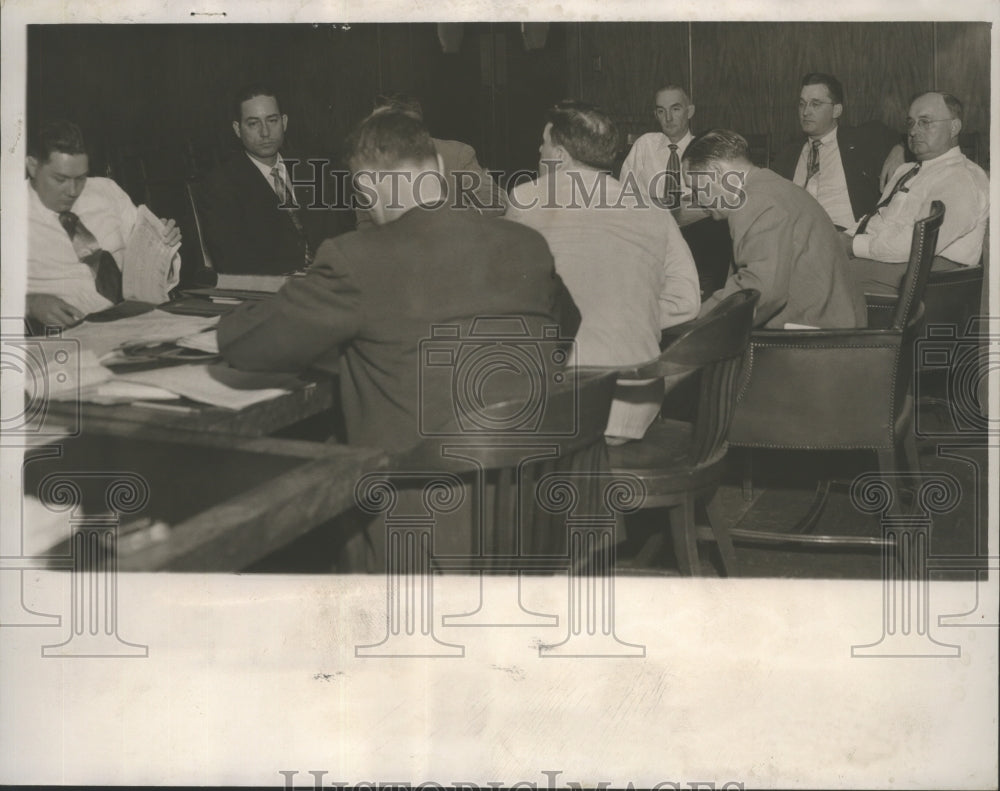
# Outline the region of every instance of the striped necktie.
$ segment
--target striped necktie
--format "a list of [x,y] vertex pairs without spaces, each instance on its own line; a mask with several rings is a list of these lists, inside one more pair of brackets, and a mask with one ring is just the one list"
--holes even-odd
[[95,278],[95,287],[98,293],[116,305],[123,300],[122,287],[122,274],[112,254],[102,249],[99,243],[93,235],[72,211],[59,212],[59,221],[69,236],[78,259],[90,268]]
[[915,166],[904,174],[896,183],[886,198],[885,198],[876,206],[874,210],[867,215],[861,220],[855,233],[857,235],[864,234],[868,224],[873,217],[883,208],[887,206],[898,193],[906,191],[905,186],[919,171],[921,164],[919,161]]
[[666,169],[666,176],[665,180],[663,198],[668,207],[672,209],[679,207],[679,200],[681,191],[680,184],[680,160],[677,151],[678,145],[670,142],[669,147],[671,152],[669,158]]
[[816,139],[811,141],[811,147],[808,156],[805,182],[803,186],[807,188],[811,179],[818,175],[820,169],[819,154],[819,148],[822,144],[822,140]]
[[304,251],[304,264],[307,268],[312,261],[313,255],[298,214],[299,208],[295,202],[294,193],[291,193],[285,180],[282,167],[276,164],[271,171],[273,183],[273,188],[280,201],[280,208],[288,210],[290,218],[303,245]]

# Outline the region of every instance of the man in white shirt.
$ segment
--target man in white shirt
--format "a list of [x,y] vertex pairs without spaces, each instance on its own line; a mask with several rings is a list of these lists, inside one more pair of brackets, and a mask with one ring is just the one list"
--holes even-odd
[[691,194],[678,176],[676,181],[672,181],[672,173],[680,173],[680,162],[687,147],[693,138],[690,128],[690,120],[694,114],[695,108],[684,89],[678,85],[668,84],[659,89],[655,94],[654,115],[662,131],[643,134],[636,140],[622,165],[619,180],[624,184],[633,178],[641,196],[647,199],[669,202],[671,208],[677,208],[677,197],[668,195],[672,190],[679,193],[682,198]]
[[958,137],[962,127],[963,109],[960,100],[947,93],[930,92],[917,96],[911,103],[907,119],[909,146],[917,161],[899,166],[889,181],[878,205],[842,237],[859,285],[868,293],[896,294],[909,258],[914,224],[929,213],[932,200],[941,200],[945,205],[945,217],[939,232],[933,270],[944,270],[977,265],[981,258],[984,235],[989,214],[989,181],[984,171],[960,152]]
[[[640,201],[609,173],[619,135],[611,118],[600,108],[577,102],[562,102],[550,111],[542,134],[540,179],[520,185],[510,195],[506,217],[536,229],[545,237],[555,261],[555,267],[582,314],[573,362],[581,366],[629,367],[657,358],[662,329],[696,317],[700,303],[697,273],[689,250],[669,210]],[[619,386],[606,431],[610,441],[641,438],[659,411],[663,393],[661,381],[638,387]]]
[[[122,300],[121,283],[124,252],[136,220],[137,210],[128,195],[111,179],[88,177],[89,161],[81,131],[77,125],[67,121],[56,121],[42,125],[29,141],[26,159],[28,203],[28,274],[26,309],[28,318],[42,326],[63,327],[78,323],[89,314],[102,311]],[[173,220],[166,220],[162,230],[167,246],[180,244],[181,235]]]

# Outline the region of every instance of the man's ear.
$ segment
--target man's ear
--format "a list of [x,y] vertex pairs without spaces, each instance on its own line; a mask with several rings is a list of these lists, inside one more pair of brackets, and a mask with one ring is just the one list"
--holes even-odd
[[695,105],[689,104],[687,107],[687,111],[686,113],[688,121],[692,118],[695,112]]
[[36,157],[29,155],[25,159],[25,166],[30,178],[33,180],[36,176],[39,163]]
[[286,114],[282,114],[282,117],[281,115],[282,120],[283,132],[287,131],[288,118]]
[[232,121],[232,128],[234,132],[238,139],[240,136],[240,123],[237,121]]
[[951,119],[951,137],[957,138],[961,131],[962,127],[962,122],[959,118]]
[[838,119],[841,117],[843,110],[843,105],[839,103],[834,103],[832,113],[834,119]]

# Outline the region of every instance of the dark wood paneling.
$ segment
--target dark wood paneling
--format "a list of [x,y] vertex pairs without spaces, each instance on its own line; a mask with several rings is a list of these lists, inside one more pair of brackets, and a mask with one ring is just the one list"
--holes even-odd
[[579,62],[575,70],[571,64],[571,71],[578,73],[582,99],[602,106],[614,115],[621,125],[624,134],[638,134],[658,128],[653,115],[654,93],[662,84],[675,83],[687,87],[691,84],[688,66],[688,23],[631,23],[585,23],[580,26]]
[[936,89],[955,94],[963,103],[965,111],[964,131],[979,132],[982,147],[988,147],[990,131],[990,25],[986,23],[937,23],[935,27],[937,60]]
[[771,128],[773,109],[779,87],[771,74],[770,63],[772,50],[783,45],[780,26],[760,23],[704,23],[692,25],[693,75],[693,99],[696,109],[692,125],[697,132],[720,126],[747,133],[765,133]]

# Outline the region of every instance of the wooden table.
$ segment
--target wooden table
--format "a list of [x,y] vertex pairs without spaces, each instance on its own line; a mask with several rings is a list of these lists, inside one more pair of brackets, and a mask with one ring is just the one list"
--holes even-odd
[[[96,529],[115,534],[118,569],[133,571],[161,570],[231,572],[240,570],[353,506],[355,484],[362,475],[385,464],[386,456],[381,450],[315,442],[267,438],[251,439],[208,433],[173,432],[171,436],[88,434],[60,441],[60,452],[52,456],[50,445],[26,457],[23,476],[24,493],[44,500],[57,484],[75,489],[75,503],[67,507],[68,531]],[[114,486],[130,487],[139,506],[111,512],[103,524],[94,529],[93,516],[109,512],[107,504]],[[128,532],[138,520],[160,524],[161,540]],[[51,567],[63,567],[70,547],[67,542],[51,551]]]
[[331,408],[336,404],[335,382],[328,377],[302,379],[300,387],[273,399],[238,410],[233,410],[185,401],[187,411],[173,411],[140,407],[129,404],[105,405],[91,403],[49,402],[47,419],[72,431],[143,437],[151,439],[168,439],[177,431],[247,437],[261,437],[272,433]]

